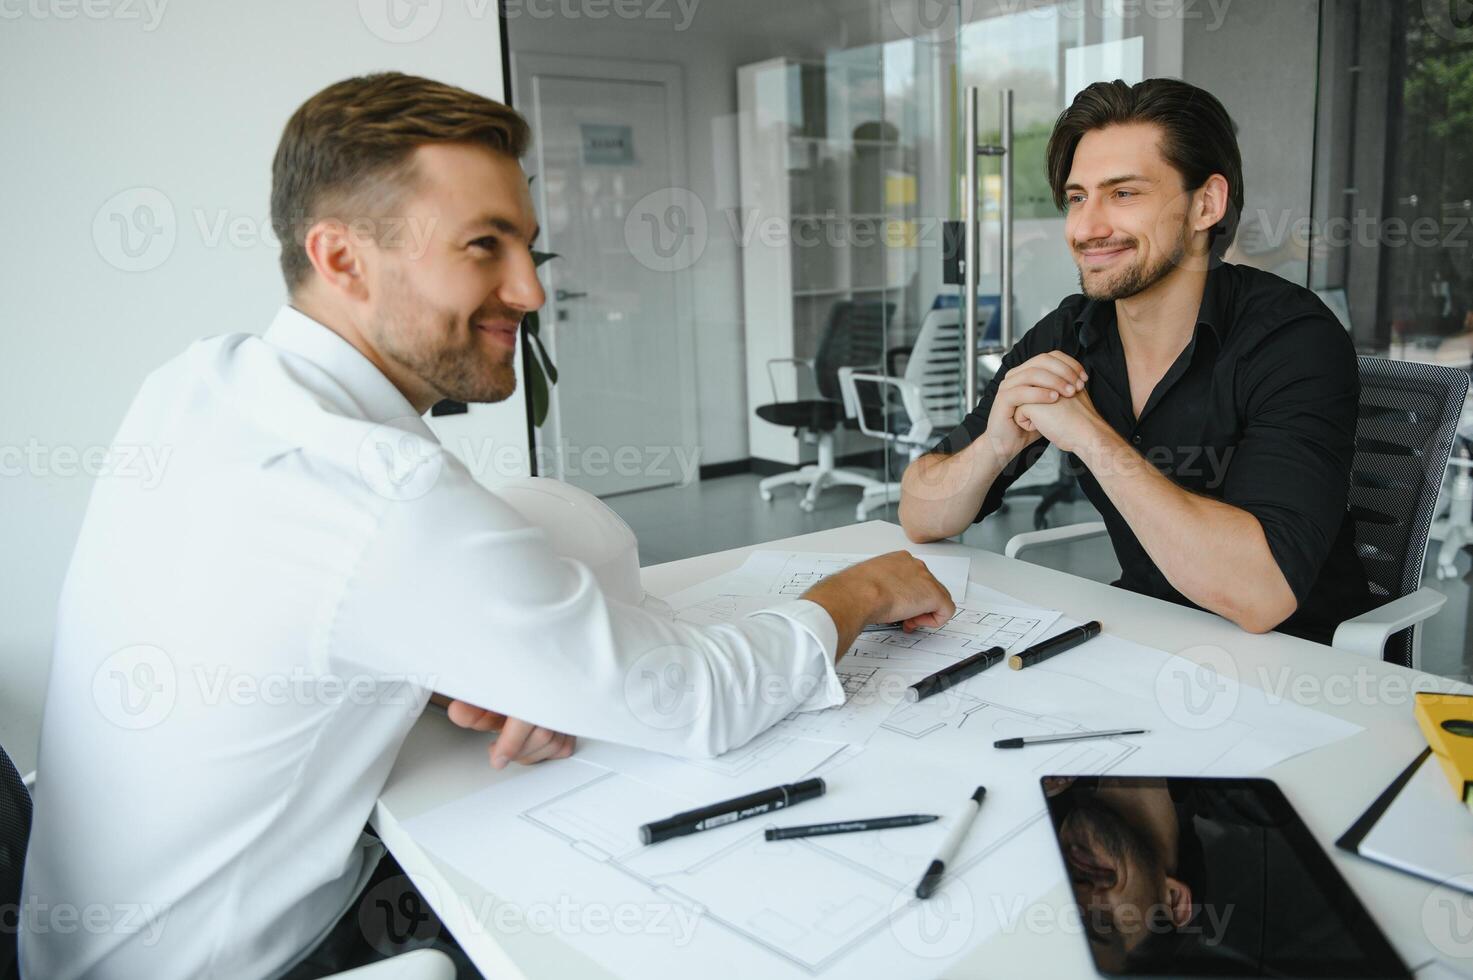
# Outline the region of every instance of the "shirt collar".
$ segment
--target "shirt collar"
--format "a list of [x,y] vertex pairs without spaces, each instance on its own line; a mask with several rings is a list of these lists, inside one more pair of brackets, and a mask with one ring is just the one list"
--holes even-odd
[[376,423],[418,419],[419,415],[405,397],[370,360],[345,339],[325,325],[289,305],[285,305],[278,312],[263,338],[270,345],[306,359],[321,369],[343,389],[365,418]]
[[[1229,303],[1231,288],[1226,263],[1218,261],[1208,272],[1196,326],[1208,326],[1220,348],[1231,326]],[[1115,325],[1115,303],[1089,300],[1074,320],[1081,348],[1087,350],[1105,336],[1105,331]]]

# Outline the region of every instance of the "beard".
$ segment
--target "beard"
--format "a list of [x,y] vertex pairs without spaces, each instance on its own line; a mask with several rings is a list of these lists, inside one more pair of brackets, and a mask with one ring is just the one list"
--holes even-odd
[[453,311],[441,309],[419,292],[402,272],[396,271],[386,278],[385,300],[376,313],[370,329],[381,354],[420,379],[443,398],[468,403],[502,402],[516,391],[517,382],[514,365],[515,348],[489,350],[481,332],[472,325],[479,320],[520,321],[520,314],[498,306],[465,319]]
[[[1081,291],[1091,300],[1109,302],[1132,297],[1149,289],[1163,280],[1183,263],[1187,252],[1186,233],[1184,228],[1169,254],[1154,264],[1144,257],[1112,276],[1098,275],[1093,283],[1088,282],[1083,267],[1079,269]],[[1137,244],[1134,240],[1118,244]]]

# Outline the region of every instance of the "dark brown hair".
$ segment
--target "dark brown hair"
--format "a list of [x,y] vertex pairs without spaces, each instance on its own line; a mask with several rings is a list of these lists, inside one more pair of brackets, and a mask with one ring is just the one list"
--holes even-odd
[[272,170],[271,220],[282,249],[280,263],[289,291],[296,291],[312,270],[303,245],[306,232],[314,222],[330,216],[345,221],[384,215],[385,209],[395,206],[414,185],[411,157],[417,146],[436,143],[472,143],[518,159],[524,154],[530,135],[526,121],[510,107],[463,89],[420,77],[394,72],[353,77],[329,86],[306,101],[288,120],[274,158]]
[[1229,205],[1222,221],[1210,231],[1213,255],[1222,256],[1234,239],[1244,206],[1244,188],[1241,154],[1236,137],[1237,128],[1222,103],[1208,91],[1177,79],[1156,78],[1129,85],[1121,80],[1090,84],[1058,118],[1047,149],[1048,176],[1055,203],[1062,211],[1066,206],[1066,187],[1079,141],[1089,132],[1115,125],[1146,122],[1162,129],[1160,149],[1167,162],[1182,175],[1185,190],[1196,191],[1214,174],[1223,175],[1229,186]]

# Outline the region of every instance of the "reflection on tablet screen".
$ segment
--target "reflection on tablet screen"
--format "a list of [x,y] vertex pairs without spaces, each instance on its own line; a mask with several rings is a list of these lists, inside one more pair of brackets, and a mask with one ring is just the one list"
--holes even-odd
[[1061,856],[1095,965],[1101,973],[1113,976],[1409,977],[1409,973],[1275,784],[1265,779],[1090,777],[1044,777],[1043,785]]

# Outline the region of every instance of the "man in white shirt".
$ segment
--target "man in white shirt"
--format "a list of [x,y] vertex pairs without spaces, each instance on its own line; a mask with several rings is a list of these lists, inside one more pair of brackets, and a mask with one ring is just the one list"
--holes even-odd
[[[358,838],[400,745],[434,690],[457,699],[456,720],[483,728],[505,723],[492,764],[565,756],[578,734],[679,754],[712,755],[743,743],[793,710],[820,709],[843,700],[833,663],[867,622],[937,625],[954,612],[946,592],[914,557],[896,552],[832,576],[800,599],[720,628],[698,629],[605,596],[586,566],[552,552],[542,535],[442,450],[420,416],[442,398],[484,403],[511,395],[518,323],[544,301],[529,249],[538,232],[520,158],[527,126],[512,110],[468,92],[406,75],[353,78],[316,94],[289,120],[274,162],[272,207],[291,299],[264,334],[204,339],[149,376],[123,422],[115,444],[168,451],[158,484],[106,479],[95,488],[62,593],[41,739],[34,826],[23,888],[21,958],[25,977],[282,977],[329,933],[372,874],[378,853]],[[644,678],[682,677],[676,710]]]

